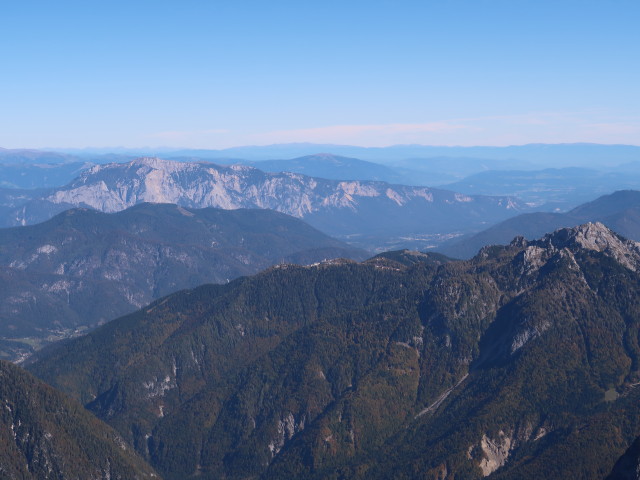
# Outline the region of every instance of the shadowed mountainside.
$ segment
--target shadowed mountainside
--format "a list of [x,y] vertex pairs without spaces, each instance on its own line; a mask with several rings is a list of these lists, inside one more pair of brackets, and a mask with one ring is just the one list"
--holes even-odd
[[78,403],[40,381],[27,372],[7,362],[0,360],[0,477],[4,479],[57,479],[143,480],[159,477],[112,428],[95,418]]
[[368,254],[327,236],[298,219],[268,210],[189,209],[172,205],[147,203],[113,214],[108,214],[86,209],[71,209],[43,223],[31,226],[0,229],[0,339],[4,340],[0,348],[6,358],[16,359],[28,354],[40,344],[73,335],[146,305],[154,299],[176,291],[206,283],[223,283],[242,275],[253,274],[274,264],[283,262],[307,264],[338,257],[365,259]]
[[472,261],[444,262],[428,255],[425,262],[408,261],[406,253],[376,258],[360,264],[344,260],[310,267],[282,266],[223,285],[204,286],[167,297],[140,311],[107,324],[88,335],[43,352],[31,371],[80,400],[93,412],[116,428],[166,478],[240,479],[341,478],[394,479],[473,479],[604,478],[640,432],[639,394],[640,368],[640,301],[640,246],[615,234],[601,224],[587,224],[571,229],[563,229],[531,243],[520,237],[508,246],[486,247]]

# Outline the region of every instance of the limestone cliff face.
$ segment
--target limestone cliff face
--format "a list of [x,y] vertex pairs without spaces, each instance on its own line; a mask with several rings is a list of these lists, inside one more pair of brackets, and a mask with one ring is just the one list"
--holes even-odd
[[18,225],[35,223],[71,206],[89,207],[106,212],[116,212],[142,202],[171,203],[194,208],[215,207],[227,209],[250,208],[270,209],[304,219],[324,232],[334,236],[359,236],[376,235],[380,237],[432,234],[446,235],[480,229],[488,222],[495,222],[516,214],[523,206],[509,197],[468,196],[449,191],[423,187],[396,185],[375,181],[343,181],[315,178],[295,173],[266,173],[248,166],[220,166],[209,163],[190,163],[164,160],[156,158],[141,158],[128,163],[100,165],[87,170],[75,181],[22,206],[14,212],[11,222]]
[[[516,238],[510,245],[523,247],[523,251],[517,256],[516,261],[520,266],[520,273],[523,274],[523,279],[537,273],[552,259],[567,259],[578,272],[580,268],[576,262],[575,255],[582,251],[591,251],[600,253],[613,259],[620,264],[635,272],[640,268],[640,243],[621,237],[600,222],[582,224],[573,228],[560,229],[552,233],[546,235],[540,240],[528,242],[522,237]],[[485,254],[488,249],[484,249]]]
[[[58,190],[45,199],[50,202],[89,206],[102,211],[115,212],[141,202],[172,203],[195,207],[216,207],[229,209],[258,207],[272,209],[301,218],[309,214],[327,208],[356,209],[361,198],[377,198],[387,203],[403,206],[413,199],[420,199],[425,202],[462,203],[478,202],[477,198],[436,189],[398,185],[390,185],[384,182],[323,180],[295,173],[266,173],[248,166],[234,165],[229,167],[200,163],[188,163],[151,158],[141,158],[126,164],[112,164],[95,166],[70,185]],[[501,197],[496,203],[508,209],[517,207],[517,203]]]

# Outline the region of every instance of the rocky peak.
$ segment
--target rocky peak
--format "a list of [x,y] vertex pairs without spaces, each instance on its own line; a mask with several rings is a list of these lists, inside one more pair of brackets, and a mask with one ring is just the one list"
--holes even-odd
[[131,165],[143,165],[153,167],[155,168],[162,167],[168,164],[177,164],[180,162],[174,161],[165,160],[157,157],[141,157],[130,161]]
[[566,249],[575,253],[578,249],[585,249],[604,253],[614,258],[621,264],[634,271],[640,269],[640,243],[628,240],[620,236],[599,222],[589,223],[570,228],[563,228],[545,236],[538,242],[533,242],[539,247],[545,248],[553,252]]
[[[132,167],[146,167],[152,170],[160,170],[169,173],[194,169],[199,167],[199,163],[183,162],[163,159],[156,157],[141,157],[131,161],[129,164]],[[114,163],[116,164],[110,164],[118,168],[120,164]]]
[[[143,175],[151,171],[156,170],[168,173],[197,169],[200,164],[196,163],[184,162],[163,159],[156,157],[140,157],[125,163],[112,163],[97,165],[85,171],[81,176],[92,181],[97,173],[113,171],[120,173],[127,168],[131,168]],[[145,169],[140,172],[139,168]]]
[[519,235],[520,236],[517,236],[511,241],[510,246],[512,247],[521,248],[525,248],[528,244],[528,243],[527,239],[523,236]]
[[605,250],[614,246],[619,246],[622,242],[619,236],[610,230],[600,222],[588,223],[570,228],[560,229],[546,236],[552,244],[558,248],[562,248],[577,245],[590,250],[601,251]]

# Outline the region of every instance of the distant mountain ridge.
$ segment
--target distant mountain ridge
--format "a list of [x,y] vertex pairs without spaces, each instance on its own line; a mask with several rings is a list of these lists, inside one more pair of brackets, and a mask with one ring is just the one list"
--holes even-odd
[[621,163],[640,160],[640,146],[632,145],[612,145],[581,143],[567,143],[563,144],[529,144],[499,147],[491,146],[475,146],[465,147],[449,146],[403,145],[384,147],[359,147],[344,145],[303,144],[277,145],[262,147],[243,147],[231,148],[219,151],[224,155],[250,159],[258,155],[270,155],[266,158],[288,158],[307,155],[320,151],[327,151],[339,155],[355,157],[365,160],[386,162],[414,158],[448,157],[453,158],[460,157],[509,161],[515,163],[524,162],[551,167],[577,165],[592,166],[600,164],[616,165]]
[[86,209],[71,209],[43,223],[31,226],[0,229],[0,342],[0,355],[13,360],[32,351],[26,343],[41,343],[78,333],[148,304],[152,300],[184,288],[191,288],[204,283],[223,283],[242,275],[252,274],[279,262],[308,264],[337,257],[364,259],[369,254],[326,236],[298,219],[269,210],[253,210],[189,209],[167,204],[139,204],[115,214],[108,214]]
[[0,163],[9,164],[49,163],[64,163],[77,162],[79,158],[74,155],[62,152],[56,152],[47,150],[31,149],[7,149],[0,147]]
[[572,227],[587,222],[601,222],[620,234],[634,240],[640,241],[640,191],[630,190],[625,190],[603,196],[593,201],[579,206],[566,213],[537,212],[524,214],[508,219],[472,236],[440,246],[438,251],[455,258],[469,258],[476,254],[481,248],[488,245],[508,244],[514,236],[523,236],[528,239],[533,239],[559,228]]
[[14,224],[32,224],[73,206],[88,207],[107,212],[116,212],[141,202],[172,203],[191,208],[215,207],[228,209],[245,208],[271,209],[301,218],[326,234],[353,242],[362,247],[387,249],[400,237],[407,243],[414,242],[422,244],[440,241],[449,235],[481,229],[485,225],[514,215],[525,207],[511,197],[468,196],[444,190],[367,181],[343,181],[315,178],[293,173],[266,173],[248,166],[222,166],[206,163],[189,163],[163,160],[156,158],[144,158],[123,164],[98,165],[83,173],[77,180],[38,199],[34,199],[16,208],[8,221]]
[[[51,151],[25,150],[0,150],[0,173],[10,177],[6,187],[48,187],[61,185],[67,182],[53,184],[52,180],[73,179],[66,172],[70,162],[102,164],[129,161],[142,156],[155,156],[185,162],[213,162],[224,165],[237,164],[250,165],[265,171],[275,172],[290,171],[314,177],[344,180],[378,180],[396,184],[438,187],[472,195],[521,195],[526,202],[552,202],[562,210],[592,198],[589,187],[593,183],[597,194],[604,194],[621,189],[638,187],[638,173],[640,169],[640,146],[584,144],[536,144],[504,147],[442,147],[411,145],[377,148],[366,148],[337,145],[288,144],[259,147],[242,147],[226,150],[130,149],[75,149]],[[553,178],[564,175],[561,170],[573,167],[579,176],[573,179],[568,171],[567,183]],[[513,189],[513,185],[527,176],[532,177],[531,185]],[[29,172],[26,176],[18,177],[12,173],[17,167]],[[535,177],[547,176],[542,180],[542,190],[536,190]],[[49,164],[49,171],[38,171],[43,164]],[[557,170],[545,172],[540,169]]]
[[5,189],[28,189],[51,188],[66,184],[73,180],[83,171],[91,167],[92,163],[82,162],[72,162],[48,164],[3,164],[0,157],[0,188]]
[[309,176],[339,180],[376,180],[390,183],[417,186],[435,186],[465,177],[467,175],[484,171],[492,167],[505,167],[509,164],[505,161],[460,157],[453,158],[443,157],[432,157],[424,159],[407,159],[388,164],[378,163],[326,153],[322,153],[284,160],[262,160],[258,161],[236,160],[224,163],[234,163],[253,166],[264,171],[275,172],[290,172],[301,173]]
[[616,165],[640,160],[640,146],[632,145],[614,145],[583,143],[543,144],[530,144],[506,146],[468,146],[397,145],[385,147],[362,147],[346,145],[306,143],[292,143],[261,146],[242,146],[218,150],[204,149],[119,149],[112,148],[94,149],[53,149],[71,155],[88,156],[113,152],[135,156],[196,157],[211,159],[222,158],[226,159],[235,158],[250,160],[270,160],[276,158],[292,158],[315,154],[319,152],[330,152],[335,155],[357,158],[386,164],[406,159],[424,159],[438,157],[488,159],[511,162],[513,168],[521,168],[524,162],[532,164],[533,168],[569,166],[581,165],[587,167],[594,167],[598,165]]
[[516,170],[500,171],[486,171],[469,176],[460,181],[443,185],[441,187],[468,194],[510,195],[548,211],[565,211],[582,203],[590,201],[599,196],[612,193],[619,190],[640,189],[640,174],[631,172],[631,165],[614,169],[605,171],[576,167],[521,171]]
[[290,159],[281,160],[243,161],[242,164],[249,165],[266,172],[289,172],[298,173],[313,177],[337,180],[361,180],[382,181],[394,184],[419,185],[431,185],[427,182],[418,182],[422,180],[427,180],[426,175],[420,175],[420,172],[414,172],[354,158],[335,155],[328,153],[322,153]]

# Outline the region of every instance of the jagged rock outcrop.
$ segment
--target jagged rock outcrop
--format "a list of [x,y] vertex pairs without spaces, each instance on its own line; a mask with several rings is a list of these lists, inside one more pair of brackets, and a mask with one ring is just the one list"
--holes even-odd
[[548,234],[539,240],[529,242],[520,236],[511,243],[512,246],[521,246],[523,250],[519,257],[523,267],[523,273],[530,274],[538,270],[543,266],[553,257],[559,255],[572,259],[574,254],[582,250],[588,250],[601,253],[616,260],[617,262],[633,271],[637,270],[640,265],[640,243],[621,237],[601,223],[597,222],[582,225],[568,229],[560,229],[553,233]]
[[559,250],[567,247],[573,250],[584,249],[599,252],[612,257],[620,264],[634,271],[640,266],[640,243],[622,238],[600,222],[590,223],[592,222],[570,229],[562,229],[543,238],[540,243],[550,251],[552,247]]

